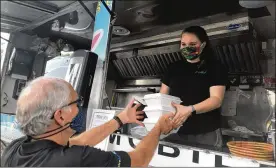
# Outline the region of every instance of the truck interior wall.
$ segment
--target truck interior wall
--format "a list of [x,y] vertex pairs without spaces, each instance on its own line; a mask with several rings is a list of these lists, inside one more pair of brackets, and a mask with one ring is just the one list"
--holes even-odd
[[[256,86],[249,90],[242,90],[237,86],[231,86],[231,89],[236,89],[239,93],[235,99],[236,103],[236,115],[227,117],[222,117],[222,127],[226,130],[224,134],[231,137],[236,139],[246,137],[246,136],[236,132],[229,133],[230,129],[228,122],[231,120],[235,122],[238,126],[242,126],[254,132],[249,138],[256,138],[259,140],[265,140],[265,134],[264,134],[267,130],[267,123],[275,111],[275,104],[271,103],[271,99],[270,94],[274,94],[275,98],[275,93],[268,90],[262,85],[260,86]],[[155,83],[149,84],[152,79],[148,76],[143,78],[136,77],[132,77],[132,79],[128,79],[120,73],[118,69],[114,68],[108,70],[108,81],[106,86],[106,90],[108,93],[109,100],[111,101],[111,106],[121,109],[125,107],[130,99],[134,96],[142,97],[146,94],[152,93],[153,92],[141,91],[136,91],[142,88],[157,88],[157,91],[161,83],[157,84]],[[274,50],[269,56],[263,55],[261,60],[259,60],[261,69],[260,72],[262,72],[264,77],[268,76],[275,77],[275,43],[273,49],[273,39],[269,39],[264,42],[266,42],[267,50],[271,51]],[[138,56],[146,56],[149,52],[151,53],[160,52],[158,53],[172,52],[177,49],[176,44],[163,47],[145,50],[138,51]],[[126,52],[116,53],[116,58],[123,59],[133,58],[133,51],[124,51]],[[146,85],[138,84],[128,85],[130,80],[134,81],[141,80],[148,81]],[[133,91],[120,91],[116,92],[116,89],[130,89]],[[114,61],[110,61],[109,66],[115,67]],[[122,76],[116,80],[109,76],[115,76]],[[160,81],[160,76],[154,80]],[[222,106],[228,106],[226,102]],[[263,44],[259,40],[260,45]],[[223,109],[227,108],[228,107],[222,107]],[[125,65],[127,63],[121,62]],[[108,108],[107,105],[103,107]],[[134,126],[133,124],[130,128]]]
[[265,58],[262,62],[263,65],[262,68],[263,71],[265,76],[268,76],[275,77],[275,59],[275,38],[272,38],[265,41],[264,41],[263,45],[263,49]]
[[106,96],[104,96],[103,107],[107,109],[111,109],[109,108],[112,107],[113,89],[116,88],[116,84],[115,80],[107,80],[106,83],[105,92],[106,90]]
[[[245,91],[245,90],[242,91],[237,88],[235,88],[242,92],[238,95],[236,99],[237,107],[236,109],[237,111],[235,116],[228,117],[224,117],[224,119],[222,123],[223,127],[228,128],[229,128],[228,121],[231,120],[235,121],[237,125],[242,126],[244,126],[250,130],[253,131],[258,134],[261,134],[267,131],[266,126],[266,125],[270,118],[272,113],[272,108],[269,104],[269,100],[268,91],[262,87],[257,86],[259,87],[254,87],[253,90],[249,91]],[[223,105],[227,107],[227,104]]]
[[[224,117],[223,125],[226,127],[229,120],[233,120],[239,125],[244,126],[249,129],[256,133],[261,134],[267,132],[267,124],[270,119],[275,112],[275,87],[266,86],[264,82],[262,86],[258,86],[249,91],[241,91],[245,94],[239,94],[236,100],[237,102],[237,115],[230,117]],[[275,80],[275,37],[274,39],[269,39],[265,40],[262,44],[263,48],[262,48],[264,56],[262,62],[261,60],[261,64],[263,75],[262,73],[263,78],[271,78]]]

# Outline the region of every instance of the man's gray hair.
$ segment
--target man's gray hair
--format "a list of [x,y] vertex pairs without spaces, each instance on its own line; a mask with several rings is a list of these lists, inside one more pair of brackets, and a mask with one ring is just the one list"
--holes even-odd
[[51,118],[55,111],[67,104],[70,103],[70,94],[71,96],[69,85],[68,83],[61,79],[56,78],[44,77],[39,77],[28,84],[22,91],[17,102],[16,117],[19,126],[21,130],[24,134],[32,136],[35,135],[40,135],[46,132],[48,127],[50,126],[53,121]]

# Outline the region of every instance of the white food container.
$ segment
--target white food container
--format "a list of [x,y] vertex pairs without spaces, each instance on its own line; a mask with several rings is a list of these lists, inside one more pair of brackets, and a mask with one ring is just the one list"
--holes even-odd
[[[173,112],[172,107],[161,106],[157,107],[151,107],[147,106],[144,110],[148,118],[145,119],[143,123],[144,123],[146,128],[148,132],[152,130],[157,122],[158,122],[159,118],[163,115],[167,113]],[[173,130],[167,135],[162,135],[161,134],[160,139],[162,139],[173,133],[177,133],[178,129],[174,130]]]
[[145,101],[147,106],[151,108],[166,107],[171,107],[171,111],[175,111],[175,107],[174,109],[171,104],[173,102],[177,104],[180,104],[182,102],[180,98],[173,96],[168,95],[159,93],[155,93],[157,94],[149,94],[144,96],[144,101]]
[[148,132],[146,128],[142,126],[137,126],[132,128],[131,127],[130,133],[131,131],[131,135],[137,138],[143,139],[141,138],[145,137],[148,133]]
[[[176,112],[176,108],[171,105],[172,102],[179,104],[182,102],[180,98],[174,96],[158,93],[155,94],[149,94],[144,96],[144,98],[135,97],[136,101],[146,105],[146,106],[143,111],[145,112],[148,118],[145,118],[144,122],[147,133],[153,129],[155,125],[158,121],[161,116],[167,113],[174,112]],[[143,129],[139,130],[137,129],[132,129],[132,134],[135,135],[139,134],[139,136],[145,136],[145,132],[139,132]],[[163,135],[163,133],[160,137],[160,139],[162,139],[173,133],[177,133],[178,129],[180,128],[173,130],[167,135]]]
[[164,114],[172,112],[174,113],[175,111],[174,107],[158,106],[160,107],[151,107],[147,106],[143,111],[145,112],[148,118],[147,117],[144,121],[144,123],[154,123],[158,122],[159,118]]

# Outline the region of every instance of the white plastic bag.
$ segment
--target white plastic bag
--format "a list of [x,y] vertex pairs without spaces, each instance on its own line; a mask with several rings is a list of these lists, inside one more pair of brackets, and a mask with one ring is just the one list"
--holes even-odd
[[[148,131],[146,127],[140,126],[135,127],[131,128],[130,133],[131,131],[131,134],[133,137],[141,139],[147,135],[150,131]],[[179,128],[172,130],[171,131],[171,132],[166,135],[162,134],[161,134],[159,139],[161,140],[165,138],[171,134],[177,133],[177,131],[178,131],[180,127]]]
[[137,138],[141,138],[145,137],[148,133],[147,129],[145,127],[141,126],[137,126],[135,127],[134,127],[130,129],[131,135]]

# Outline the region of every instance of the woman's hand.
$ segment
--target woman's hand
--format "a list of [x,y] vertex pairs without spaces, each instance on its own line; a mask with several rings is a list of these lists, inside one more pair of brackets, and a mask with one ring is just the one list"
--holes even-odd
[[133,104],[135,100],[133,98],[122,112],[118,114],[118,116],[123,123],[124,124],[131,123],[135,123],[140,125],[143,126],[145,125],[140,121],[138,120],[144,118],[143,116],[139,116],[145,112],[141,111],[137,111],[137,108],[142,104],[136,104],[134,107]]
[[160,117],[158,121],[155,125],[155,127],[159,127],[161,132],[161,133],[166,135],[171,132],[171,131],[174,127],[174,124],[172,123],[172,119],[174,115],[174,113],[168,113],[164,114]]
[[177,127],[181,126],[191,114],[192,112],[192,108],[189,106],[185,106],[174,103],[172,103],[172,107],[173,105],[176,109],[176,113],[172,121],[173,121],[173,122],[176,126]]

